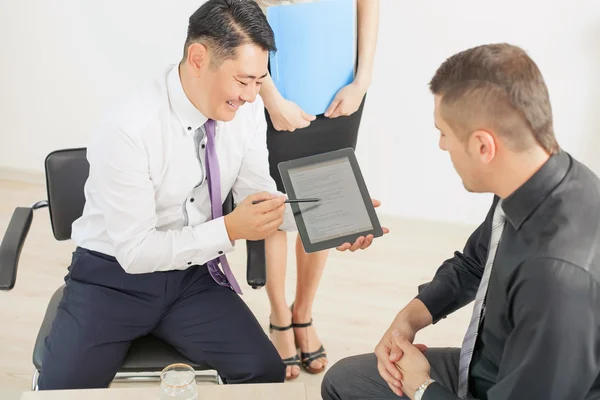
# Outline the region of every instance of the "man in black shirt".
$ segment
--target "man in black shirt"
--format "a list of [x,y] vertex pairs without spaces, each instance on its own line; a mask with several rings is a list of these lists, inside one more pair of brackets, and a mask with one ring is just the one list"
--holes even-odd
[[[375,353],[347,358],[334,365],[323,379],[322,394],[324,399],[391,399],[438,400],[472,398],[480,400],[561,400],[600,399],[600,181],[588,168],[558,147],[553,131],[552,114],[547,88],[535,63],[520,48],[503,43],[476,47],[451,56],[437,71],[429,86],[435,98],[435,123],[440,132],[440,148],[448,153],[467,191],[494,193],[493,203],[485,220],[469,238],[464,249],[442,264],[435,276],[397,316],[375,349]],[[418,331],[472,302],[473,316],[460,349],[430,349],[412,343]]]

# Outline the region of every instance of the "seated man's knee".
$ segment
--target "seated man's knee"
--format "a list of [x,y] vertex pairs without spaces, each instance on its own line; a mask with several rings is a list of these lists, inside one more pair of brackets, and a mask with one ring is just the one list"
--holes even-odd
[[258,363],[258,367],[256,371],[257,376],[261,382],[285,382],[285,370],[286,368],[282,361],[280,357],[275,357],[277,358],[272,358],[263,360],[263,362]]
[[348,358],[344,358],[331,366],[324,376],[321,387],[322,398],[325,400],[337,400],[342,399],[340,392],[341,392],[341,387],[343,387],[348,378],[348,373],[351,367]]
[[59,368],[51,364],[45,365],[41,372],[38,382],[39,390],[59,390],[82,389],[88,389],[105,388],[110,385],[111,380],[97,375],[91,368],[82,368],[81,365],[70,368],[63,367]]
[[269,354],[266,354],[262,356],[255,356],[253,360],[249,363],[250,369],[247,373],[250,375],[245,379],[242,378],[243,381],[255,383],[277,383],[285,381],[285,366],[279,356],[273,356]]
[[359,355],[345,358],[337,362],[328,370],[323,379],[321,386],[321,392],[323,400],[344,400],[356,398],[356,385],[360,386],[363,381],[363,375],[366,371],[365,368],[369,369],[372,367],[376,369],[376,360],[374,365],[371,360],[375,355],[368,354],[366,355]]
[[80,340],[58,340],[54,339],[51,346],[46,346],[42,363],[38,385],[40,390],[94,389],[108,387],[114,378],[126,349],[125,345],[117,349],[113,347],[103,348],[98,352],[92,352],[86,351],[86,345]]

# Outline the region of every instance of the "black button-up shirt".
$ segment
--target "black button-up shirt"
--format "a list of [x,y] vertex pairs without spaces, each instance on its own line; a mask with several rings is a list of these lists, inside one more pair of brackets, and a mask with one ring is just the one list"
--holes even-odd
[[[600,399],[600,181],[589,169],[563,151],[551,157],[525,184],[504,200],[502,206],[507,219],[492,271],[486,299],[486,308],[470,368],[470,396],[483,400],[565,400]],[[499,198],[495,196],[492,206],[485,220],[469,238],[462,253],[458,252],[441,266],[432,281],[417,296],[427,307],[435,322],[474,300],[487,258],[493,213]],[[423,400],[457,399],[456,395],[435,382],[425,392]]]

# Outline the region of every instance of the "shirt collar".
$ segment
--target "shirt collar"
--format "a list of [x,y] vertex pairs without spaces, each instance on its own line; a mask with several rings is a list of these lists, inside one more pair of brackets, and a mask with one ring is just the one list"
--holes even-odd
[[502,206],[507,218],[517,231],[525,221],[534,211],[539,205],[556,187],[563,179],[570,168],[571,162],[571,157],[565,152],[561,150],[557,153],[552,155],[548,160],[533,176],[514,192],[503,201]]
[[176,64],[169,73],[167,79],[167,83],[170,105],[183,127],[185,133],[189,135],[195,133],[197,129],[204,125],[208,118],[203,115],[191,102],[185,93],[181,81],[179,71],[179,64]]

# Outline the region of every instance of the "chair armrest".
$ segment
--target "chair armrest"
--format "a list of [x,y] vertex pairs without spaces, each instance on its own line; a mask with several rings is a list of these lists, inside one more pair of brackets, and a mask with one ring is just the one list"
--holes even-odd
[[[254,241],[246,240],[247,260],[247,282],[254,290],[264,286],[266,283],[266,261],[264,240]],[[233,193],[230,191],[223,204],[223,215],[226,215],[230,213],[234,210],[236,205],[233,197]]]
[[246,240],[247,260],[247,282],[254,290],[264,286],[266,283],[266,267],[265,244],[265,240],[260,240],[256,241]]
[[33,209],[28,207],[18,207],[14,211],[3,239],[0,245],[0,290],[12,290],[16,282],[17,269],[21,251],[30,228],[33,217]]

